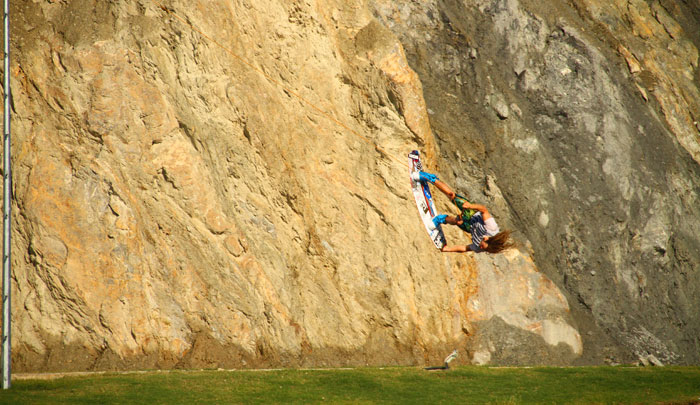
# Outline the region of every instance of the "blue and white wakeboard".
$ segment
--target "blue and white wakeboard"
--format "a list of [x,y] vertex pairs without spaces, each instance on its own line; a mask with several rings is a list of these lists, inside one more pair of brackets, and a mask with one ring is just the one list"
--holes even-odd
[[409,176],[413,193],[418,209],[420,217],[429,236],[439,250],[446,245],[446,240],[443,232],[441,226],[435,228],[432,222],[432,218],[437,215],[431,193],[428,184],[420,181],[414,181],[411,173],[422,171],[423,167],[420,158],[419,152],[415,150],[408,155],[409,161]]

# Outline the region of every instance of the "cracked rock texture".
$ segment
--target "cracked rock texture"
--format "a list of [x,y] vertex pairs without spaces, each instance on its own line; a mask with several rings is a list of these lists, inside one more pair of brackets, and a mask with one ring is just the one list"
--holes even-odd
[[[700,363],[700,199],[700,106],[698,62],[700,3],[696,1],[494,0],[394,1],[383,0],[265,1],[27,0],[12,3],[13,179],[13,362],[15,371],[83,370],[192,367],[278,367],[433,364],[457,347],[462,364],[596,364],[654,358],[663,363]],[[513,228],[520,247],[501,255],[442,254],[435,250],[419,221],[410,190],[406,154],[414,148],[422,151],[425,166],[475,201],[489,205],[502,227]],[[446,229],[449,243],[469,243],[461,230]],[[454,212],[447,198],[435,196],[440,212]]]
[[[654,354],[663,363],[700,363],[700,201],[697,196],[700,189],[700,72],[698,68],[700,1],[546,1],[512,0],[397,2],[376,0],[374,15],[401,38],[410,63],[420,76],[446,179],[475,191],[486,176],[493,176],[507,204],[501,215],[531,243],[536,267],[560,288],[568,302],[583,341],[583,355],[577,362],[634,362]],[[501,354],[490,359],[517,361]]]

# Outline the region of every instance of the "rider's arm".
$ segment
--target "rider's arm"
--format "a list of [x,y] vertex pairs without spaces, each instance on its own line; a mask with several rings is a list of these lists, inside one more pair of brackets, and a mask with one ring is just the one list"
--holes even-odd
[[462,253],[467,252],[471,250],[470,246],[458,245],[453,246],[449,246],[445,245],[441,250],[443,252],[449,252]]

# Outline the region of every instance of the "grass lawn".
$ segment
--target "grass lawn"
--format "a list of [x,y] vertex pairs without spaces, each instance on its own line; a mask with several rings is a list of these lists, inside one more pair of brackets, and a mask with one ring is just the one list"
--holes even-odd
[[49,380],[15,380],[9,390],[0,391],[0,404],[147,404],[314,403],[318,402],[341,403],[634,403],[700,403],[700,367],[673,367],[651,368],[624,367],[528,368],[497,368],[468,366],[433,372],[409,367],[312,370],[244,371],[181,371],[114,374],[110,373],[85,376],[70,376]]

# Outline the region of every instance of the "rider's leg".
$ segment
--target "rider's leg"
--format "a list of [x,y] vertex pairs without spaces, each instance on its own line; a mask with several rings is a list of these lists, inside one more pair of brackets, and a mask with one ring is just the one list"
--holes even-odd
[[462,220],[459,216],[447,216],[444,222],[451,225],[458,225],[462,224],[463,221]]
[[459,225],[463,223],[461,217],[457,216],[451,216],[443,214],[435,216],[432,220],[435,227],[436,227],[440,224]]
[[435,186],[448,197],[451,201],[455,198],[456,194],[447,184],[440,180],[436,180],[434,183]]

